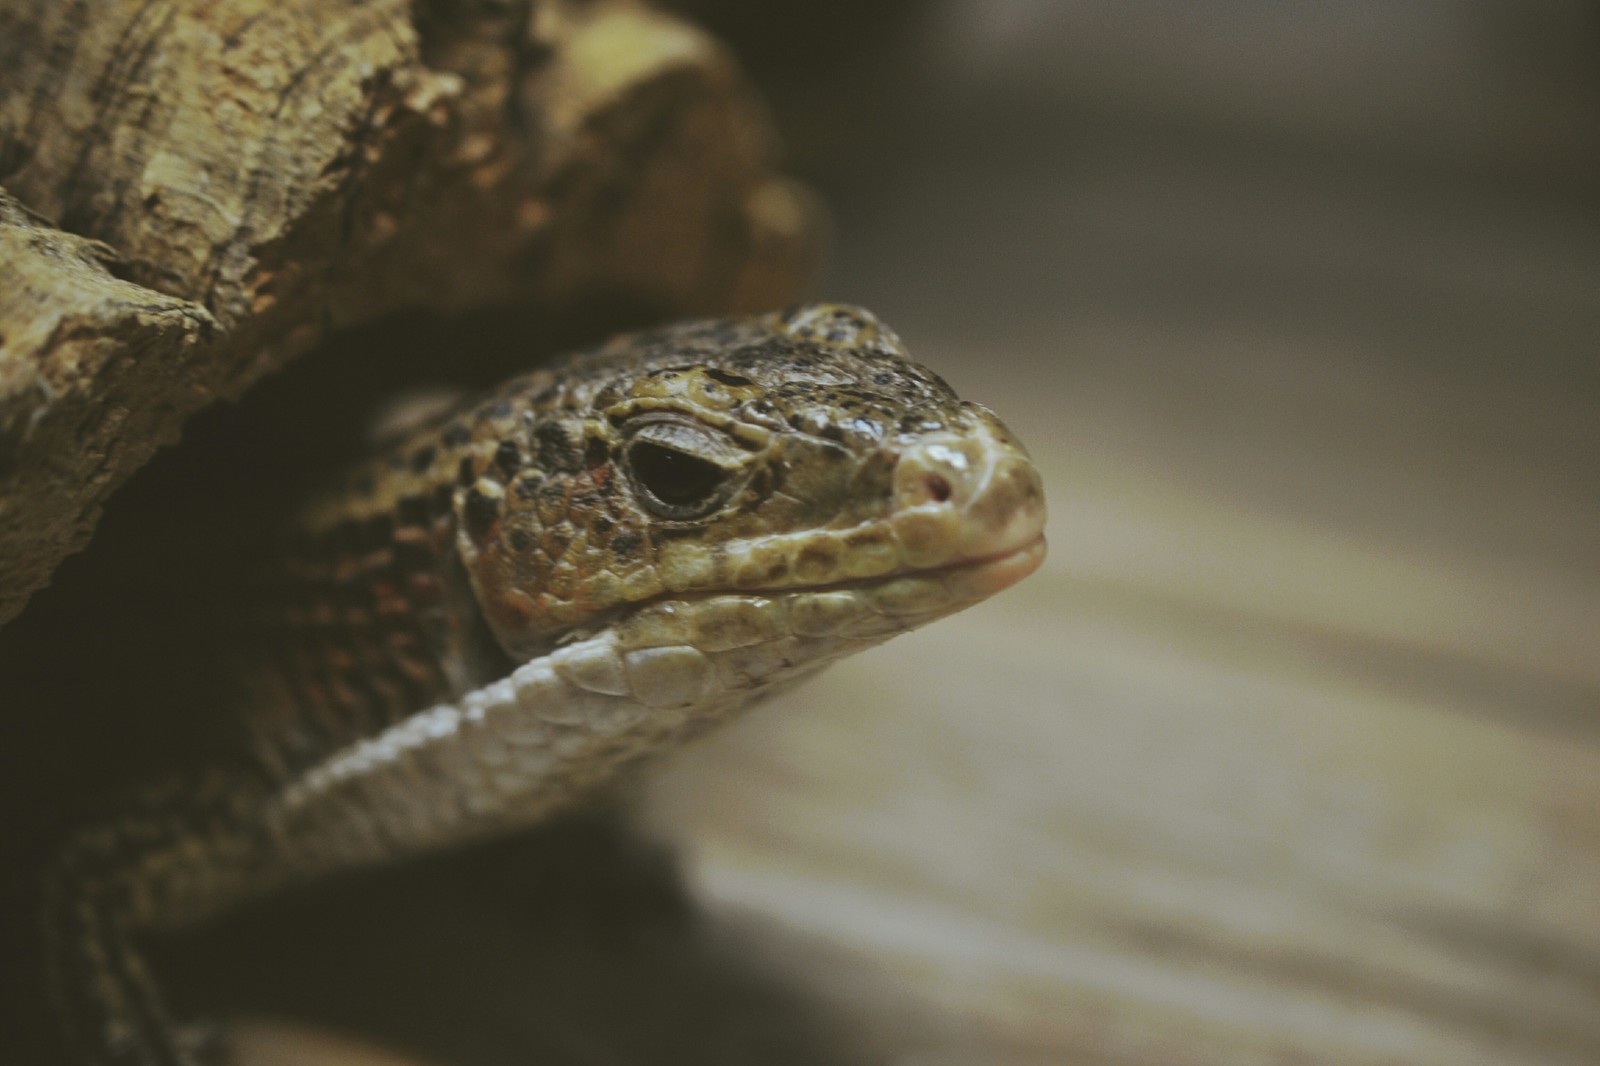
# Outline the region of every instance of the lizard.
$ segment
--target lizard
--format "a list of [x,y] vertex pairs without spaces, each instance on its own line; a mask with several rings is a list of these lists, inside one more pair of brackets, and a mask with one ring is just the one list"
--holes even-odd
[[72,1055],[87,1066],[212,1066],[227,1050],[211,1028],[172,1017],[142,945],[302,883],[510,833],[573,807],[644,759],[660,755],[829,663],[988,598],[1034,572],[1045,554],[1042,479],[1020,443],[990,410],[959,398],[939,376],[911,361],[897,335],[867,310],[820,303],[745,319],[696,322],[631,335],[514,379],[489,395],[417,425],[347,471],[294,515],[243,622],[236,652],[238,688],[215,761],[124,802],[116,815],[71,835],[45,874],[40,930],[46,982]]

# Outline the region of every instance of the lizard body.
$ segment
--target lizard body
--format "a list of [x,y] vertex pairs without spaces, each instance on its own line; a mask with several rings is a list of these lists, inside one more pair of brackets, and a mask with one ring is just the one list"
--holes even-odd
[[523,377],[392,442],[303,509],[242,628],[234,749],[214,765],[141,796],[121,817],[74,836],[52,869],[46,891],[48,977],[76,1055],[99,1066],[189,1066],[206,1058],[174,1026],[139,947],[143,937],[192,926],[251,899],[335,872],[398,860],[532,825],[613,779],[632,762],[664,751],[834,660],[975,603],[1025,577],[1042,559],[1044,510],[1039,475],[998,419],[907,359],[895,335],[864,310],[825,304],[747,320],[698,323],[634,336]]

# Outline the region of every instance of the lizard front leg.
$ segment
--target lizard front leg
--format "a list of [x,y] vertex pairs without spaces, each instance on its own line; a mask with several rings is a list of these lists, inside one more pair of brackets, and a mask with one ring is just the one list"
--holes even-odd
[[213,1066],[226,1060],[221,1028],[206,1023],[175,1020],[147,959],[144,942],[149,935],[192,924],[264,889],[271,881],[264,836],[256,826],[260,789],[248,778],[230,778],[218,771],[198,781],[172,784],[140,796],[128,813],[78,833],[62,851],[45,879],[41,930],[48,985],[71,1053],[93,1066]]

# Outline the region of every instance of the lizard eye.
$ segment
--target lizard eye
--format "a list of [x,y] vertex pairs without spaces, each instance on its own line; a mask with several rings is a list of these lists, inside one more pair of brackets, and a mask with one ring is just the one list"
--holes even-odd
[[638,496],[646,508],[664,518],[682,520],[703,517],[727,499],[737,470],[735,450],[722,438],[693,423],[663,420],[644,423],[632,435],[625,450],[626,464]]

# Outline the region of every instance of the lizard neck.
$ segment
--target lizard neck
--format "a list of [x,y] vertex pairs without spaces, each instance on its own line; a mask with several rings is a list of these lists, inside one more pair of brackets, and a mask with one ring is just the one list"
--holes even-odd
[[281,556],[262,579],[262,610],[247,623],[248,636],[235,673],[242,689],[241,724],[250,754],[275,781],[286,781],[353,743],[376,736],[421,710],[505,676],[515,664],[488,625],[461,553],[464,531],[477,519],[493,483],[488,476],[510,462],[505,442],[537,425],[542,407],[533,401],[546,374],[522,377],[478,405],[447,413],[391,443],[386,449],[347,473],[291,520]]

